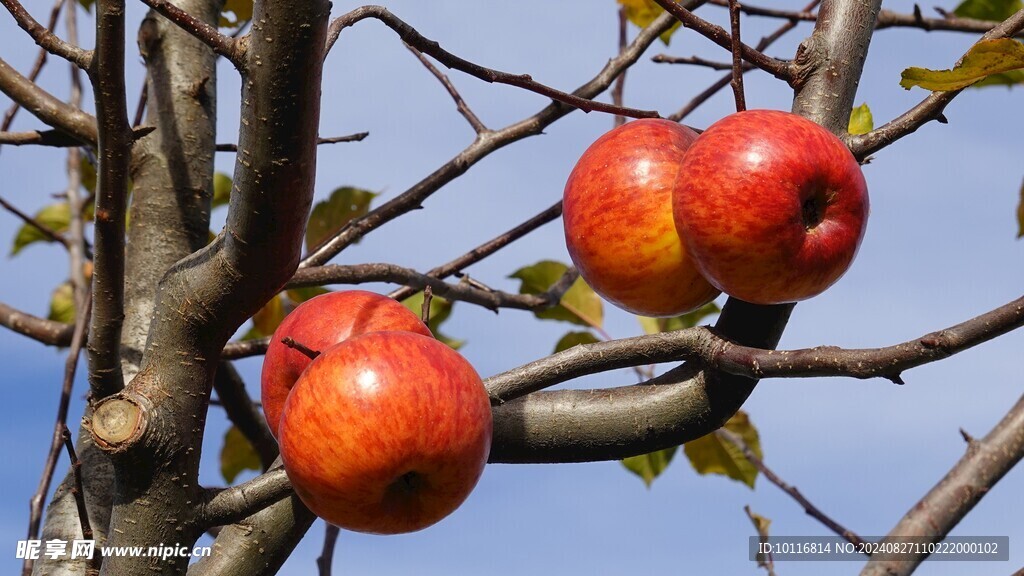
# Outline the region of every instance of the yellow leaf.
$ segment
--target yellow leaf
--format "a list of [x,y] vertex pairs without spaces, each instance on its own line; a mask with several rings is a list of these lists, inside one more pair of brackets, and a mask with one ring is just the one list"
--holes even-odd
[[677,451],[678,447],[672,447],[666,449],[624,459],[621,462],[626,469],[640,477],[648,488],[652,483],[668,466]]
[[917,86],[934,91],[947,91],[958,90],[980,81],[989,76],[1024,68],[1024,44],[1008,38],[980,41],[970,49],[959,64],[952,69],[939,71],[916,67],[912,67],[903,71],[900,85],[906,89]]
[[[664,12],[663,8],[652,0],[617,0],[619,4],[623,6],[627,19],[632,23],[641,28],[645,28]],[[670,28],[659,36],[665,45],[669,45],[672,34],[677,30],[680,24],[679,22],[675,22]]]
[[851,114],[849,122],[848,131],[851,135],[865,134],[873,130],[873,118],[871,110],[866,103],[853,108]]
[[286,312],[281,294],[277,294],[260,309],[252,318],[254,327],[246,336],[246,338],[258,338],[271,336],[286,316]]
[[[725,440],[716,434],[712,433],[693,441],[684,444],[684,451],[698,474],[720,474],[742,482],[753,488],[758,472],[757,468],[745,457],[742,450],[734,444]],[[758,433],[745,412],[739,411],[724,425],[725,429],[740,437],[758,458],[762,458],[762,453]]]
[[226,433],[220,455],[221,471],[223,477],[227,483],[231,484],[242,470],[261,470],[261,463],[259,457],[251,443],[246,438],[236,427],[232,426]]
[[[252,19],[254,4],[253,0],[226,0],[223,7],[219,23],[220,27],[231,28],[238,27]],[[232,14],[233,18],[227,16],[228,12]]]

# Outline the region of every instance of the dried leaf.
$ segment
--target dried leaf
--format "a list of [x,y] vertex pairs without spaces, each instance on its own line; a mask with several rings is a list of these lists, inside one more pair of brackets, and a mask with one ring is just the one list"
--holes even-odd
[[1024,44],[1015,40],[1005,38],[980,41],[971,48],[959,64],[952,69],[939,71],[916,67],[912,67],[903,71],[900,85],[906,89],[917,86],[934,91],[948,91],[962,89],[995,74],[1004,73],[1024,68]]

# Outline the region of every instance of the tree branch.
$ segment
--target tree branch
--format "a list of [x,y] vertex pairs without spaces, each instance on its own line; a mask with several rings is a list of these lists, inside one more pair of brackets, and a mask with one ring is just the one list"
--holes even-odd
[[736,0],[729,0],[730,21],[731,27],[732,75],[731,84],[733,89],[737,112],[746,111],[746,105],[743,82],[744,68],[742,58],[742,44],[740,32],[740,3]]
[[479,119],[474,112],[470,109],[447,76],[440,72],[420,50],[410,44],[404,44],[428,70],[434,76],[438,79],[455,102],[457,110],[466,120],[477,134],[488,131],[488,129]]
[[[896,525],[882,542],[905,541],[909,538],[920,537],[930,543],[941,542],[945,537],[995,485],[998,481],[1024,457],[1024,397],[1022,397],[990,432],[980,440],[969,441],[966,453],[953,467]],[[868,561],[860,576],[905,576],[911,574],[929,555],[919,554],[911,560],[904,554],[899,561],[883,560]]]
[[0,325],[22,335],[47,345],[60,346],[68,346],[71,342],[74,329],[73,325],[41,318],[18,310],[4,303],[0,303]]
[[268,471],[244,483],[224,489],[208,491],[203,509],[200,515],[200,521],[204,528],[232,524],[260,511],[293,493],[286,473],[278,458]]
[[229,419],[255,448],[265,470],[269,469],[279,454],[279,448],[263,416],[254,404],[245,387],[245,383],[230,362],[221,361],[214,380],[214,388]]
[[[47,50],[41,48],[38,52],[36,59],[28,76],[29,82],[35,82],[46,63],[48,54]],[[7,132],[10,128],[17,113],[21,107],[18,102],[13,102],[4,114],[2,123],[0,123],[0,132]],[[65,3],[65,0],[56,0],[50,12],[46,29],[50,32],[54,31],[61,11]]]
[[0,132],[0,144],[8,144],[17,146],[26,145],[37,145],[55,147],[69,147],[80,146],[82,142],[63,132],[55,130],[32,130],[34,131],[16,132]]
[[88,145],[95,145],[97,138],[96,118],[61,101],[11,68],[4,60],[0,58],[0,90],[47,125],[60,130]]
[[[656,0],[654,1],[670,13],[686,27],[694,30],[725,49],[732,51],[732,40],[730,34],[720,27],[702,19],[672,0]],[[791,83],[792,72],[788,63],[770,57],[761,52],[742,43],[738,43],[743,59],[778,78]]]
[[0,0],[0,1],[11,14],[19,26],[32,37],[36,44],[50,53],[62,58],[83,69],[88,69],[91,65],[92,53],[62,40],[51,31],[53,27],[47,28],[34,19],[17,0]]
[[0,196],[0,207],[2,207],[22,221],[26,224],[37,230],[45,236],[51,241],[59,243],[69,249],[69,241],[63,235],[59,234],[50,228],[8,202],[7,200]]
[[97,42],[95,64],[91,74],[98,124],[98,157],[94,236],[93,310],[88,347],[90,385],[95,399],[103,398],[119,391],[123,385],[119,348],[124,312],[124,253],[125,215],[128,190],[128,166],[131,150],[132,132],[128,122],[124,75],[124,55],[125,33],[124,0],[98,0],[96,4],[96,28]]
[[585,112],[597,111],[637,118],[659,118],[658,112],[631,109],[594,101],[575,93],[569,94],[534,81],[528,74],[512,74],[487,68],[473,63],[452,54],[441,48],[437,42],[424,37],[420,33],[382,6],[363,6],[332,21],[327,46],[328,51],[332,48],[342,30],[366,18],[376,18],[397,33],[405,43],[431,56],[447,67],[461,71],[489,83],[500,83],[518,87],[534,92],[579,109]]
[[[882,126],[868,133],[847,138],[847,143],[856,158],[861,160],[913,132],[933,119],[945,124],[944,109],[962,90],[940,92],[933,92],[918,104],[903,114]],[[979,41],[1008,37],[1015,35],[1024,28],[1024,8],[1006,20],[988,31]]]
[[[334,137],[322,138],[317,138],[317,144],[319,145],[361,141],[369,136],[369,132],[361,132],[354,134]],[[237,152],[238,148],[236,144],[232,143],[222,143],[216,145],[216,152]]]

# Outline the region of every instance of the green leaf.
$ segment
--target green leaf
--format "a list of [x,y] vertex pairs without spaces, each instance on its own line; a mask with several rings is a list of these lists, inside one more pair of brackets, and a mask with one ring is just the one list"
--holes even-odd
[[311,251],[352,220],[366,214],[369,210],[371,204],[377,193],[351,187],[342,187],[333,191],[328,199],[315,204],[310,216],[306,232],[306,242],[307,250]]
[[962,89],[994,74],[1003,73],[1024,68],[1024,44],[1008,38],[991,40],[983,40],[972,46],[960,63],[952,69],[939,71],[916,67],[908,68],[902,72],[901,86],[907,89],[917,86],[934,91],[948,91]]
[[590,344],[599,342],[598,338],[588,331],[572,331],[563,336],[557,343],[554,352],[557,353],[568,349],[578,345]]
[[79,0],[79,4],[84,8],[86,12],[91,12],[92,7],[95,3],[95,0]]
[[669,448],[638,456],[630,457],[622,460],[621,462],[626,469],[640,477],[648,488],[649,488],[655,479],[667,468],[677,451],[678,447]]
[[[753,488],[758,472],[757,468],[747,460],[740,448],[712,433],[684,445],[684,451],[698,474],[722,474],[732,479],[740,481]],[[758,458],[763,457],[758,433],[745,412],[739,411],[725,424],[724,428],[739,436]]]
[[1024,236],[1024,185],[1022,185],[1020,192],[1020,198],[1017,210],[1018,233],[1017,236],[1018,239]]
[[231,177],[224,173],[220,172],[216,172],[214,176],[212,206],[215,208],[229,203],[233,183]]
[[74,290],[70,282],[65,282],[56,287],[51,295],[50,307],[48,317],[48,319],[67,324],[74,324],[76,314],[74,298]]
[[223,6],[219,22],[219,26],[225,28],[237,28],[252,19],[254,3],[253,0],[226,0]]
[[954,10],[954,14],[959,17],[993,21],[1003,21],[1019,10],[1024,6],[1020,0],[965,0]]
[[298,305],[310,299],[320,295],[329,293],[331,291],[323,287],[313,286],[314,287],[309,287],[290,289],[285,292],[290,300]]
[[[440,332],[440,325],[450,317],[454,303],[438,296],[434,295],[431,300],[429,310],[429,317],[427,325],[436,339],[441,342],[456,350],[462,347],[466,341],[450,338]],[[421,317],[424,295],[422,291],[402,301],[402,304],[417,315]]]
[[225,435],[220,455],[221,473],[227,484],[233,483],[239,473],[245,470],[261,470],[261,462],[257,453],[252,445],[239,429],[232,425]]
[[[43,226],[58,234],[67,230],[69,226],[71,217],[71,210],[68,202],[60,202],[46,206],[34,215],[34,219]],[[10,255],[13,256],[19,253],[24,247],[39,241],[52,242],[44,233],[34,226],[26,223],[19,228],[14,239]]]
[[697,309],[684,315],[667,318],[655,318],[640,316],[636,316],[646,334],[654,334],[678,330],[693,327],[697,325],[705,318],[719,313],[720,309],[713,301]]
[[[654,20],[664,12],[663,8],[652,0],[617,0],[620,5],[622,5],[628,20],[640,28],[644,28],[651,24]],[[660,38],[665,45],[669,45],[671,37],[675,31],[679,28],[681,22],[675,22],[671,27],[660,35]]]
[[865,134],[873,130],[873,118],[871,110],[865,102],[859,106],[853,108],[851,114],[849,122],[848,131],[851,135]]
[[[565,293],[557,306],[534,313],[537,318],[565,321],[584,326],[601,327],[603,322],[603,306],[600,297],[579,277]],[[539,294],[545,292],[559,280],[568,268],[566,264],[555,261],[545,260],[530,266],[520,268],[508,277],[521,280],[519,294]]]

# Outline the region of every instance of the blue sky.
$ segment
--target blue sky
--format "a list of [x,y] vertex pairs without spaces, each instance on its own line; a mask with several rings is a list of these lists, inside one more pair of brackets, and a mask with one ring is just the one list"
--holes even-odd
[[[576,465],[490,466],[470,500],[451,517],[424,532],[394,538],[341,533],[335,560],[338,574],[485,574],[760,573],[746,558],[746,540],[753,532],[742,505],[772,519],[774,535],[820,535],[828,532],[762,477],[754,490],[721,477],[698,477],[686,461],[678,458],[650,490],[614,462]],[[947,110],[949,125],[932,124],[883,151],[865,169],[873,207],[864,244],[850,272],[828,292],[797,307],[781,345],[790,348],[829,344],[850,347],[883,347],[956,323],[1019,297],[1024,283],[1024,243],[1016,240],[1015,209],[1021,184],[1019,91],[991,88],[963,93]],[[761,383],[745,406],[760,431],[767,463],[826,512],[861,535],[883,535],[963,454],[959,427],[979,437],[992,427],[1024,390],[1019,357],[1024,335],[1018,331],[947,360],[905,373],[906,386],[847,379],[772,380]],[[369,139],[320,148],[317,196],[344,184],[368,188],[390,199],[435,169],[472,141],[472,132],[440,85],[383,25],[368,20],[345,32],[326,64],[321,131],[325,137],[369,130]],[[444,262],[545,208],[559,197],[566,175],[587,145],[612,125],[609,116],[574,113],[532,138],[493,154],[424,203],[425,208],[381,229],[337,258],[338,263],[387,261],[422,269]],[[570,91],[594,75],[617,50],[614,0],[485,2],[401,0],[387,3],[391,10],[454,53],[494,68],[531,74],[539,81]],[[3,389],[11,411],[0,423],[0,552],[0,567],[13,572],[15,541],[25,536],[28,499],[37,484],[59,395],[63,353],[0,331]],[[949,67],[974,40],[970,35],[886,29],[875,36],[856,103],[868,102],[878,124],[906,110],[926,94],[898,87],[899,71],[908,66]],[[498,315],[460,303],[444,331],[468,342],[463,352],[485,377],[548,354],[569,325],[536,321],[529,313],[508,310]],[[1010,536],[1010,563],[930,563],[918,574],[1010,574],[1024,564],[1021,492],[1024,471],[1013,470],[953,533]],[[17,257],[0,259],[0,301],[45,316],[49,291],[67,275],[61,248],[34,244]],[[64,188],[63,153],[5,146],[0,154],[0,195],[32,212]],[[659,65],[643,60],[628,73],[626,104],[670,114],[719,76],[719,72]],[[511,271],[544,258],[567,260],[560,224],[553,222],[468,272],[489,285],[514,290]],[[533,113],[546,103],[543,97],[450,72],[452,80],[485,123],[496,129]],[[238,77],[224,65],[219,71],[219,142],[232,141],[237,130]],[[746,79],[749,107],[788,109],[791,93],[776,80],[752,72]],[[0,17],[0,55],[19,70],[29,69],[36,50],[7,17]],[[216,457],[227,423],[214,407],[204,448],[203,483],[221,484]],[[317,523],[281,572],[288,575],[311,574],[322,542],[322,524]],[[658,43],[647,52],[725,58],[727,54],[690,32],[680,31],[668,49]],[[687,120],[701,128],[732,111],[732,97],[725,90]],[[860,565],[793,563],[776,567],[784,575],[850,573]],[[640,334],[635,318],[606,306],[606,329],[617,338]],[[52,60],[40,82],[62,98],[67,92],[67,68]],[[632,373],[616,372],[587,378],[570,385],[593,387],[631,384]],[[804,24],[770,52],[787,58],[811,28]],[[127,64],[130,108],[134,105],[143,69],[134,55]],[[778,22],[744,19],[744,38],[757,39]],[[258,394],[259,359],[238,363],[253,393]],[[0,212],[0,240],[9,241],[20,223]],[[70,422],[78,420],[86,384],[79,378]],[[708,6],[701,14],[724,25],[725,10]],[[231,173],[233,156],[218,154],[217,169]],[[42,20],[51,3],[25,3]],[[23,111],[15,129],[40,126]],[[910,12],[911,2],[887,2],[886,8]],[[335,15],[358,5],[337,0]],[[90,45],[89,20],[83,17],[85,44]],[[133,2],[128,17],[137,19],[143,11]]]

